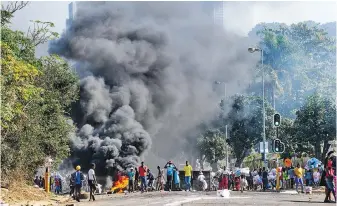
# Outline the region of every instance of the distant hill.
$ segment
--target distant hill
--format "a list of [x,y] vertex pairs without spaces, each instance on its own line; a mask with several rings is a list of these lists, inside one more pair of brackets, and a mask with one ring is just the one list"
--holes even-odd
[[[277,28],[281,25],[287,25],[283,23],[274,22],[272,23],[262,23],[258,24],[253,28],[252,29],[248,34],[249,37],[257,41],[258,39],[258,35],[257,37],[256,32],[262,29],[263,29],[264,26],[267,26],[273,28]],[[324,29],[327,31],[328,35],[332,37],[336,37],[336,22],[328,22],[330,23],[320,24],[320,28]],[[313,21],[307,21],[306,23],[309,25],[313,25],[317,23]]]

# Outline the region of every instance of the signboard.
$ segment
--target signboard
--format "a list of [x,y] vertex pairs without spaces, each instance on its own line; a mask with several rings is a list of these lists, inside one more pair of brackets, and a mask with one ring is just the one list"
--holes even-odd
[[[263,142],[260,142],[260,153],[264,153],[263,148],[264,150],[263,146]],[[268,148],[268,144],[269,146],[268,142],[265,142],[265,153],[269,153]]]

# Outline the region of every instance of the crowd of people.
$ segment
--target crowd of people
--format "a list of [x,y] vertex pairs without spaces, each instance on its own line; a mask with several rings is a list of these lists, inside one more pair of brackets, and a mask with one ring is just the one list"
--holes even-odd
[[[114,170],[113,177],[113,181],[117,181],[121,175],[126,175],[129,180],[128,191],[131,193],[139,190],[140,192],[155,191],[153,190],[160,191],[165,190],[169,191],[176,190],[182,190],[180,187],[180,183],[179,170],[176,166],[172,161],[168,161],[163,168],[157,165],[157,169],[156,176],[142,161],[140,166],[133,168],[129,168],[123,173],[120,171]],[[184,181],[186,185],[186,191],[191,189],[191,178],[193,169],[191,165],[186,160],[186,164],[184,167]],[[167,170],[165,175],[164,170]]]
[[[304,166],[303,169],[301,164],[297,164],[295,168],[293,166],[273,168],[269,170],[265,167],[251,170],[236,169],[235,171],[229,170],[225,167],[214,174],[212,181],[211,189],[216,190],[221,190],[225,189],[238,191],[251,190],[255,191],[259,190],[263,191],[276,189],[278,182],[278,189],[296,189],[297,192],[306,193],[304,189],[321,186],[325,186],[326,190],[326,197],[324,202],[331,202],[331,193],[335,199],[336,187],[336,156],[329,152],[324,162],[324,165],[320,165],[313,167]],[[137,191],[145,192],[152,191],[164,191],[180,190],[191,191],[191,183],[193,176],[193,169],[187,160],[183,169],[184,184],[181,184],[179,168],[171,161],[168,161],[163,167],[157,166],[157,171],[153,173],[142,161],[140,167],[130,167],[123,171],[117,169],[116,163],[112,168],[112,186],[119,180],[121,176],[128,176],[128,182],[127,191],[130,193]],[[75,172],[70,175],[70,194],[75,200],[80,201],[81,191],[84,184],[88,186],[90,193],[89,201],[95,201],[94,194],[97,188],[97,182],[95,174],[95,164],[92,164],[86,179],[81,171],[81,167],[77,166]],[[51,177],[50,184],[51,191],[55,190],[58,195],[62,190],[62,181],[61,177],[56,175],[55,177]],[[201,189],[206,191],[207,187],[206,178],[200,170],[197,180]],[[45,183],[44,178],[36,176],[34,180],[34,184],[43,188]]]
[[[325,186],[326,197],[324,202],[333,202],[331,199],[331,193],[334,197],[336,203],[336,157],[332,151],[328,153],[323,165],[320,164],[314,167],[310,167],[307,164],[303,169],[301,164],[297,164],[295,168],[293,166],[287,167],[280,167],[269,170],[265,168],[254,169],[243,174],[239,168],[234,172],[231,170],[227,171],[226,166],[215,174],[214,179],[217,179],[219,183],[217,189],[242,190],[257,190],[259,189],[265,191],[270,189],[272,190],[276,189],[277,183],[277,176],[279,181],[279,189],[294,189],[298,192],[304,193],[307,192],[310,194],[312,187]],[[299,187],[301,187],[301,191],[299,191]],[[303,189],[306,188],[306,191]]]

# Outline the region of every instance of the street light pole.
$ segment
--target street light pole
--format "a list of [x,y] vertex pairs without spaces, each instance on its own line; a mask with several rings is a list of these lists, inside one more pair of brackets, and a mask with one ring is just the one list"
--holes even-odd
[[265,77],[264,70],[263,54],[263,50],[261,48],[260,50],[261,54],[261,58],[262,74],[262,90],[263,90],[262,92],[263,96],[262,94],[263,102],[263,107],[262,111],[263,115],[263,143],[264,159],[264,166],[267,167],[266,160],[266,142],[265,125],[265,92],[264,75]]
[[251,47],[247,50],[251,53],[255,53],[253,52],[257,51],[261,52],[261,58],[262,76],[262,97],[263,103],[262,107],[263,121],[263,152],[264,158],[263,156],[264,163],[264,167],[267,167],[266,156],[266,142],[265,125],[265,92],[264,75],[265,77],[264,70],[263,54],[263,50],[259,48],[255,48]]
[[[228,168],[228,163],[229,165],[228,160],[228,146],[227,142],[225,142],[226,146],[226,168]],[[225,100],[227,100],[227,86],[225,82]],[[225,133],[226,137],[226,141],[228,139],[227,132],[227,126],[228,126],[226,123],[225,129],[226,135]]]

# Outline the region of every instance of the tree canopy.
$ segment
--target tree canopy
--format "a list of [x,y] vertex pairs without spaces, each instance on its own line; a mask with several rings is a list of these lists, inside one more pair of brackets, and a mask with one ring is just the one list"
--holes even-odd
[[[9,28],[10,20],[16,10],[20,9],[26,4],[19,4],[18,9],[13,3],[12,7],[7,7],[11,10],[5,10],[3,8],[1,13],[6,15],[2,17],[1,26],[2,30],[1,41],[1,49],[2,57],[1,66],[2,70],[0,79],[1,85],[1,167],[2,179],[8,181],[16,171],[20,170],[20,172],[29,181],[32,177],[34,172],[39,166],[43,166],[46,158],[50,157],[59,162],[69,155],[69,133],[75,128],[69,122],[68,114],[71,103],[77,100],[79,91],[78,82],[78,78],[64,60],[54,55],[41,58],[35,58],[35,48],[38,44],[46,42],[56,34],[49,29],[54,26],[50,23],[36,21],[34,29],[30,31],[27,35],[20,31],[14,31]],[[43,25],[43,30],[39,25]]]
[[[255,29],[250,33],[251,38],[256,38],[259,47],[263,49],[264,57],[264,68],[259,62],[255,73],[255,77],[246,94],[233,97],[229,112],[222,110],[214,125],[223,133],[227,124],[230,138],[228,142],[236,160],[236,166],[240,165],[242,161],[250,152],[253,146],[262,140],[262,99],[261,83],[262,67],[265,71],[266,129],[266,138],[270,140],[276,137],[276,129],[273,125],[273,115],[278,112],[282,118],[278,137],[286,144],[285,153],[281,156],[286,157],[304,152],[321,160],[329,147],[328,141],[335,138],[335,129],[336,113],[335,109],[336,63],[336,37],[328,33],[326,28],[314,22],[302,22],[290,25],[277,23],[257,25]],[[319,152],[323,143],[323,153]],[[222,108],[227,107],[222,101]],[[256,36],[252,35],[255,31]],[[270,106],[274,106],[275,110]]]

